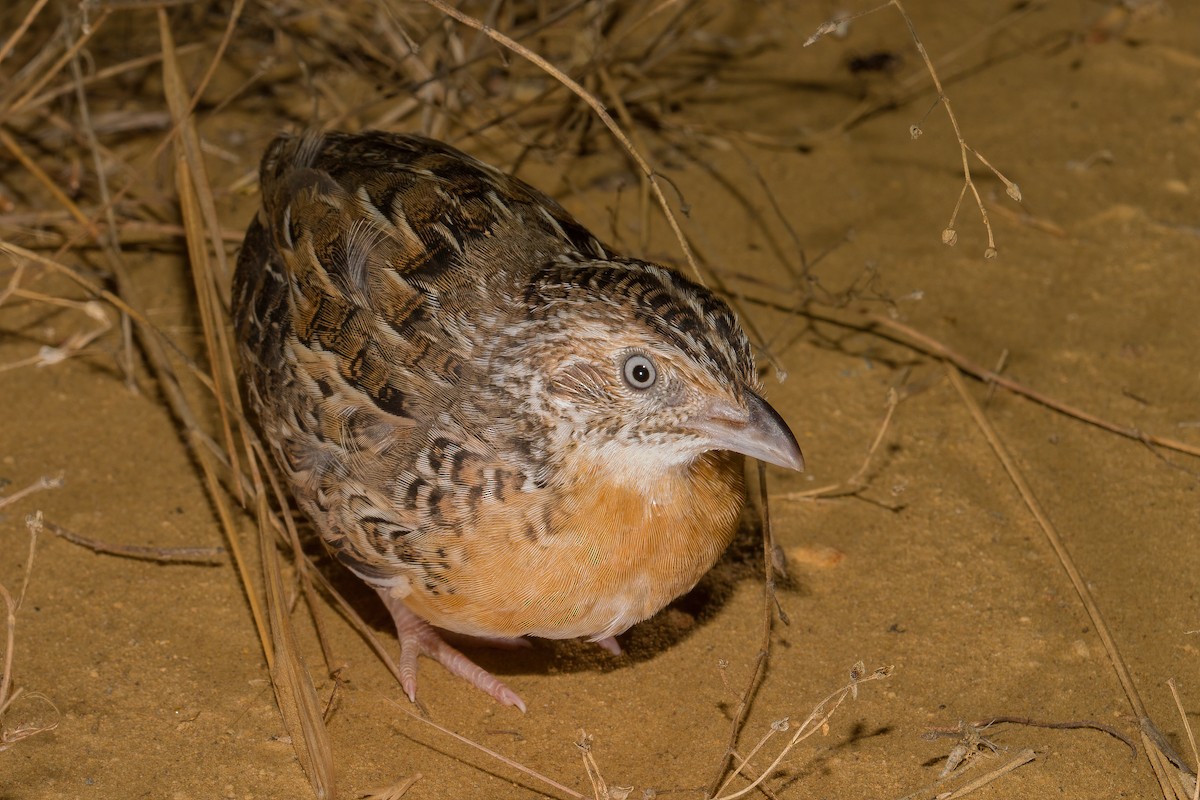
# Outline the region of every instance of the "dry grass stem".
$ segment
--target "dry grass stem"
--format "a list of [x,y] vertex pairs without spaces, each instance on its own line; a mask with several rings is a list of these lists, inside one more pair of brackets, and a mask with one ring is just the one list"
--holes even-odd
[[[87,88],[111,79],[158,63],[163,56],[157,52],[130,59],[111,66],[99,69],[83,78],[83,86]],[[21,110],[27,113],[38,109],[56,99],[76,91],[76,86],[71,83],[65,83],[23,103]],[[207,45],[203,43],[192,43],[178,48],[179,55],[191,55],[200,51]]]
[[863,490],[867,486],[866,476],[872,462],[884,440],[900,401],[900,393],[893,389],[888,389],[885,414],[859,468],[847,479],[838,483],[807,490],[780,494],[777,499],[787,501],[853,495]]
[[[741,772],[741,764],[726,778],[717,791],[714,800],[735,800],[752,792],[769,776],[773,773],[797,745],[822,729],[845,700],[851,697],[857,697],[858,688],[862,683],[889,678],[893,672],[892,666],[879,668],[867,674],[861,661],[851,669],[849,683],[829,694],[815,706],[767,766],[758,770],[759,775],[744,787],[727,794],[723,793]],[[792,724],[789,718],[782,718],[772,723],[767,731],[740,763],[747,763],[777,734],[784,733],[791,729]]]
[[[111,12],[104,10],[81,35],[58,59],[51,67],[43,71],[22,96],[3,109],[12,114],[17,114],[25,110],[28,103],[35,96],[69,64],[83,49],[87,43],[102,27]],[[48,55],[51,51],[47,50],[42,52]],[[13,91],[19,87],[12,87]]]
[[99,239],[99,231],[94,223],[62,189],[55,180],[50,177],[25,150],[4,128],[0,127],[0,142],[37,180],[52,197],[65,208],[92,239]]
[[75,532],[51,522],[45,522],[45,528],[55,535],[73,543],[88,548],[94,552],[160,563],[181,563],[199,565],[219,565],[225,563],[226,549],[219,547],[162,547],[108,543]]
[[1060,413],[1119,436],[1161,448],[1200,457],[1200,447],[1180,440],[1146,432],[1134,427],[1114,423],[1088,411],[1078,408],[998,373],[978,365],[948,346],[908,325],[879,314],[862,314],[852,317],[808,306],[802,311],[758,298],[747,298],[750,303],[882,337],[924,354],[950,363],[963,372],[984,382],[998,386]]
[[1172,744],[1149,717],[1139,718],[1139,729],[1146,747],[1147,755],[1164,800],[1192,800],[1193,788],[1196,784],[1194,778],[1189,783],[1188,778],[1191,772]]
[[316,691],[299,650],[284,598],[279,553],[272,538],[260,533],[270,529],[266,494],[260,487],[258,507],[261,551],[260,555],[264,566],[267,594],[267,607],[272,645],[271,672],[277,703],[286,726],[293,737],[294,749],[317,798],[337,798],[336,779],[331,746]]
[[95,340],[112,329],[113,325],[101,304],[95,301],[79,301],[18,288],[12,285],[0,295],[0,305],[8,298],[17,298],[78,311],[96,325],[90,330],[74,331],[57,345],[43,345],[32,355],[0,365],[0,372],[30,366],[44,367],[60,363],[68,359],[82,355]]
[[632,792],[634,787],[627,787],[609,786],[603,777],[592,751],[593,737],[581,728],[580,737],[575,743],[581,754],[586,774],[592,786],[594,800],[626,800]]
[[[94,297],[99,298],[147,328],[147,335],[154,337],[157,346],[163,348],[169,347],[179,354],[178,346],[154,327],[150,322],[139,310],[116,294],[104,288],[65,264],[9,242],[0,240],[0,251],[9,255],[19,262],[22,260],[45,267],[54,272],[70,279]],[[195,370],[194,376],[211,389],[212,384],[204,373]],[[92,316],[94,308],[84,303],[81,307],[88,316]],[[12,293],[15,297],[21,291],[14,289]],[[0,300],[7,296],[0,293]]]
[[1012,759],[1002,766],[948,793],[937,795],[937,800],[956,800],[991,783],[1016,769],[1037,759],[1039,755],[1036,751],[1026,748],[1021,751]]
[[[718,780],[722,779],[715,791],[709,791],[704,795],[719,800],[735,800],[755,790],[762,790],[769,798],[773,794],[762,784],[779,766],[797,745],[823,729],[845,700],[857,696],[858,688],[862,683],[889,678],[893,671],[892,667],[878,668],[868,675],[860,662],[851,669],[849,683],[828,695],[818,703],[774,756],[770,764],[762,770],[750,770],[750,760],[766,747],[774,735],[793,729],[789,718],[775,720],[746,757],[736,756],[736,767],[726,777],[724,767]],[[585,796],[535,770],[407,709],[389,698],[388,702],[410,717],[504,764],[577,800],[588,800]],[[593,800],[624,800],[633,792],[633,787],[610,786],[604,779],[592,752],[593,737],[582,730],[575,744],[580,751],[586,774],[593,789]],[[741,775],[750,779],[746,786],[726,794],[729,784]],[[654,792],[648,789],[645,796],[652,796]]]
[[[277,702],[299,760],[318,798],[336,797],[333,758],[319,700],[298,648],[284,597],[278,552],[273,535],[266,495],[255,465],[251,463],[252,479],[257,491],[259,553],[264,571],[266,617],[259,608],[259,595],[240,545],[238,533],[207,449],[194,435],[189,440],[204,469],[205,479],[226,533],[226,538],[248,597],[271,674]],[[216,208],[206,173],[198,134],[190,111],[192,99],[185,90],[168,18],[161,8],[158,13],[165,90],[169,106],[176,121],[176,178],[212,374],[212,389],[218,405],[230,468],[235,476],[241,474],[235,442],[235,425],[244,437],[248,429],[241,417],[234,385],[232,359],[222,312],[229,274],[219,236]],[[165,360],[160,360],[157,375],[182,420],[195,418],[185,398],[174,387],[176,380]],[[233,490],[240,497],[242,481],[233,480]],[[207,245],[212,244],[215,266]],[[199,429],[188,421],[188,431]]]
[[36,492],[51,489],[61,488],[64,484],[64,477],[60,475],[56,477],[43,476],[24,488],[4,497],[0,497],[0,509],[12,504]]
[[[1015,202],[1020,203],[1022,198],[1018,185],[1009,179],[996,168],[980,153],[967,143],[937,71],[920,38],[913,22],[900,0],[889,1],[870,10],[824,22],[803,45],[809,46],[854,19],[880,11],[893,6],[901,16],[932,80],[937,94],[937,102],[943,106],[952,127],[959,146],[964,182],[948,223],[942,234],[942,242],[950,247],[957,243],[956,221],[964,198],[969,191],[975,202],[987,235],[987,247],[984,253],[985,258],[995,258],[998,253],[988,212],[974,179],[970,166],[970,159],[972,155],[1002,182],[1009,197]],[[923,132],[919,124],[912,124],[909,129],[912,139],[919,138]]]
[[1167,682],[1187,736],[1192,756],[1192,763],[1195,767],[1190,768],[1179,759],[1172,762],[1178,771],[1180,779],[1190,800],[1200,800],[1200,783],[1197,779],[1197,771],[1200,767],[1200,752],[1195,735],[1182,702],[1175,679],[1171,678]]
[[554,780],[536,771],[473,740],[419,715],[400,705],[390,698],[386,700],[409,717],[431,727],[444,734],[496,760],[525,775],[549,786],[576,800],[588,800],[585,796]]
[[500,32],[488,27],[478,20],[439,0],[423,0],[428,4],[461,23],[478,30],[508,49],[539,67],[588,104],[633,160],[650,186],[698,282],[705,284],[690,246],[660,185],[657,175],[597,97],[541,56]]
[[770,514],[765,465],[759,460],[757,467],[760,506],[763,530],[764,593],[762,625],[759,644],[747,684],[732,715],[725,750],[718,763],[717,771],[709,786],[707,796],[712,797],[719,792],[734,756],[742,728],[764,674],[770,650],[771,636],[776,610],[783,611],[778,606],[775,591],[775,546],[770,521]]
[[[1103,644],[1112,666],[1136,718],[1148,718],[1147,710],[1105,619],[1093,598],[1087,584],[1066,547],[994,428],[967,389],[957,368],[946,363],[948,377],[1015,486],[1030,512],[1037,522],[1067,575]],[[1144,741],[1147,757],[1152,759],[1148,741]]]
[[1046,721],[1011,715],[994,715],[967,723],[960,721],[959,725],[953,728],[931,728],[921,737],[929,740],[949,736],[956,736],[962,733],[964,726],[978,730],[984,730],[996,725],[1009,724],[1060,730],[1083,729],[1097,730],[1117,739],[1130,748],[1131,757],[1137,758],[1137,748],[1131,738],[1112,726],[1093,720]]
[[418,772],[410,776],[401,779],[394,784],[388,787],[367,793],[361,796],[365,800],[401,800],[413,786],[424,777],[422,773]]
[[[21,589],[15,600],[4,585],[0,583],[0,595],[5,605],[5,643],[2,666],[0,666],[0,753],[22,740],[57,727],[57,720],[47,722],[33,721],[24,722],[10,727],[6,722],[6,717],[12,710],[15,703],[22,697],[48,706],[56,717],[59,713],[57,708],[46,696],[36,692],[27,693],[21,688],[13,689],[13,669],[15,646],[16,616],[23,603],[31,578],[38,537],[43,527],[42,513],[38,511],[25,519],[29,537],[29,547],[22,575]],[[25,493],[35,490],[31,487]],[[47,488],[36,484],[40,488]]]
[[0,65],[7,57],[22,38],[34,21],[44,8],[49,0],[36,0],[15,30],[0,47]]

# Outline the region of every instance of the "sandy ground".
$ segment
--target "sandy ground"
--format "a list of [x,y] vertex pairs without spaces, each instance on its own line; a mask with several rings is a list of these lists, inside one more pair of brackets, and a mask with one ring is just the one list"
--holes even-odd
[[[939,241],[962,183],[958,148],[943,110],[937,108],[901,19],[890,10],[853,22],[847,37],[800,48],[833,5],[759,6],[741,24],[773,43],[715,80],[691,116],[736,148],[709,150],[706,165],[664,150],[653,154],[690,205],[689,231],[732,289],[788,378],[768,381],[769,398],[794,427],[810,465],[804,476],[769,471],[773,527],[792,569],[777,597],[791,624],[776,623],[766,674],[738,745],[744,753],[782,717],[797,725],[820,699],[846,683],[852,664],[895,667],[889,680],[869,683],[771,772],[766,784],[777,798],[902,797],[936,781],[955,740],[921,738],[928,729],[1002,714],[1052,722],[1095,720],[1138,740],[1138,754],[1099,730],[998,726],[961,783],[1033,749],[1040,757],[977,793],[977,797],[1159,797],[1130,704],[1100,638],[1055,553],[938,361],[880,337],[787,313],[802,299],[791,274],[800,260],[785,221],[803,245],[819,285],[835,293],[857,286],[841,319],[862,321],[855,309],[891,317],[989,368],[1007,353],[1004,375],[1112,422],[1200,446],[1200,172],[1200,7],[1182,2],[1103,37],[1093,25],[1114,9],[1102,2],[1031,3],[1023,14],[983,0],[949,5],[912,0],[909,10],[942,75],[967,141],[1021,187],[1020,207],[987,171],[972,163],[994,227],[1000,256],[985,260],[986,233],[968,196],[953,248]],[[6,714],[5,727],[41,720],[58,726],[0,752],[0,798],[300,798],[312,795],[280,720],[243,592],[233,568],[163,565],[103,556],[45,534],[15,631],[14,683],[51,700],[57,714],[27,696]],[[590,796],[578,741],[584,728],[607,782],[673,797],[699,797],[718,770],[733,712],[758,652],[764,602],[753,531],[695,595],[625,637],[627,656],[613,658],[585,645],[541,643],[528,652],[475,654],[528,700],[528,715],[498,706],[425,661],[420,697],[429,719]],[[968,386],[1045,509],[1101,609],[1151,719],[1190,762],[1187,738],[1165,682],[1177,677],[1189,721],[1200,724],[1198,626],[1200,460],[1109,433],[973,379]],[[102,540],[162,546],[221,546],[223,536],[193,462],[145,371],[132,392],[114,369],[115,336],[104,337],[89,356],[49,367],[0,371],[0,473],[7,495],[44,475],[63,475],[63,488],[34,495],[0,510],[0,584],[17,591],[28,549],[24,515],[40,509],[51,521]],[[323,618],[344,678],[329,725],[343,798],[420,774],[406,798],[566,796],[410,717],[400,689],[347,623],[327,608]],[[533,164],[522,175],[558,195],[584,222],[636,255],[675,260],[679,251],[660,221],[640,253],[635,191],[558,176],[553,165]],[[131,253],[142,308],[192,353],[199,347],[189,279],[178,253]],[[236,106],[201,127],[214,149],[215,187],[252,171],[264,143],[285,121],[237,116]],[[79,316],[24,305],[0,310],[0,363],[13,362],[73,331]],[[859,494],[813,501],[799,493],[844,481],[858,469],[880,425],[892,387],[903,397]],[[297,615],[302,645],[323,700],[333,691],[306,616]],[[242,230],[258,200],[219,189],[223,224]],[[367,619],[385,634],[387,620],[370,595],[337,577]],[[900,100],[838,130],[864,98]],[[883,53],[886,71],[851,71],[850,60]],[[764,769],[790,731],[771,740],[753,764]],[[598,173],[620,162],[595,158],[575,166]]]

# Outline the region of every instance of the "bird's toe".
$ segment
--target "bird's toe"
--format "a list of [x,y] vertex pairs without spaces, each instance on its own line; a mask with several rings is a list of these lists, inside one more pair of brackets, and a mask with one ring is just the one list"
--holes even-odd
[[[446,642],[435,628],[407,608],[403,601],[392,597],[387,589],[376,588],[391,613],[396,626],[401,648],[399,667],[402,688],[412,702],[416,702],[417,684],[417,657],[423,654],[435,660],[451,673],[463,679],[504,705],[516,707],[524,714],[526,707],[521,697],[488,671],[479,666],[458,650]],[[483,641],[515,647],[525,640],[496,638]]]

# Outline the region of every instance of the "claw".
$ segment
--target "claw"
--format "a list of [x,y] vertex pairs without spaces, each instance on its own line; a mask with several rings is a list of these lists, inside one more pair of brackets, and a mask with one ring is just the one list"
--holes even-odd
[[516,707],[524,714],[527,709],[522,699],[495,676],[473,662],[461,652],[445,642],[435,628],[409,610],[401,600],[392,597],[387,588],[376,588],[393,617],[401,647],[401,654],[399,666],[402,688],[412,702],[416,702],[417,668],[417,656],[423,654],[437,661],[451,673],[463,679],[504,705]]

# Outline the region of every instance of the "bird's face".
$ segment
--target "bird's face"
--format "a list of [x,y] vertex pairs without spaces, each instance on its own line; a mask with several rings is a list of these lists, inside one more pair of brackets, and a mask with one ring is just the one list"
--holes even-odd
[[525,412],[534,416],[555,445],[551,452],[573,454],[634,481],[649,480],[667,470],[685,467],[707,451],[728,450],[792,469],[804,468],[797,441],[780,416],[761,398],[749,342],[726,304],[708,291],[663,268],[640,262],[596,262],[584,265],[554,265],[542,271],[527,297],[527,320],[537,328],[536,335],[526,338],[521,362],[530,365],[522,400]]

